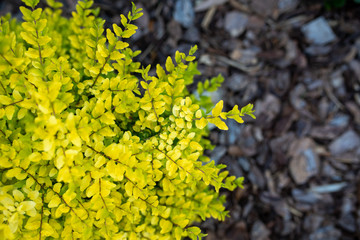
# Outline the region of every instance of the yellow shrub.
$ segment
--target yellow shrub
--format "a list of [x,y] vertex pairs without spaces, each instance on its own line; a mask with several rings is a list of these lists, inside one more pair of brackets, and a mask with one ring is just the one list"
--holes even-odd
[[[138,28],[131,23],[143,14],[134,5],[127,17],[121,14],[121,26],[113,24],[113,30],[103,28],[104,20],[97,17],[98,11],[91,8],[93,2],[88,0],[79,2],[70,20],[61,16],[61,4],[52,0],[47,1],[49,8],[35,8],[39,0],[23,0],[27,7],[20,7],[25,22],[19,23],[7,16],[1,18],[0,35],[0,239],[180,239],[187,236],[193,239],[203,236],[199,228],[190,225],[194,222],[211,217],[221,220],[227,215],[223,205],[225,199],[217,193],[222,186],[231,190],[242,185],[242,178],[228,177],[228,171],[219,171],[226,166],[217,166],[202,154],[210,146],[208,140],[204,139],[208,132],[206,126],[209,121],[222,129],[227,130],[225,119],[232,118],[242,124],[244,113],[253,116],[251,104],[239,110],[236,105],[230,112],[223,112],[222,100],[207,114],[209,98],[189,94],[185,86],[193,83],[193,76],[198,73],[194,59],[195,46],[187,54],[176,52],[173,61],[169,56],[163,69],[160,65],[156,66],[156,76],[148,75],[150,66],[144,67],[133,59],[141,52],[131,50],[125,39],[133,35]],[[199,85],[199,92],[215,90],[222,78],[216,78]]]

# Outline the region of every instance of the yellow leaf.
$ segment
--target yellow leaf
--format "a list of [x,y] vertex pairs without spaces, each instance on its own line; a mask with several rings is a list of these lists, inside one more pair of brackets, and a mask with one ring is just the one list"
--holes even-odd
[[11,106],[7,106],[5,109],[5,111],[6,117],[9,119],[7,120],[11,120],[15,112],[15,106],[13,105],[9,105]]
[[50,208],[53,208],[59,206],[60,202],[61,204],[61,199],[57,196],[56,196],[52,197],[52,198],[48,204],[49,209]]
[[133,184],[131,182],[127,182],[125,185],[125,190],[128,196],[132,196],[133,195],[132,191],[133,193]]
[[81,179],[80,187],[80,191],[84,191],[90,184],[91,179],[90,175],[87,175]]
[[4,95],[0,95],[0,104],[5,105],[11,104],[12,103],[12,99],[9,97]]
[[31,153],[28,157],[31,162],[39,162],[42,158],[42,157],[41,153],[37,152],[32,152],[34,153]]
[[100,168],[101,166],[105,164],[106,160],[107,159],[103,156],[102,155],[98,156],[94,165],[96,168]]
[[99,185],[98,181],[96,182],[89,187],[86,192],[86,196],[89,198],[98,193],[99,191]]
[[202,129],[207,125],[208,121],[208,120],[203,117],[199,120],[196,120],[195,123],[196,127],[200,129]]
[[45,222],[45,224],[43,221],[42,228],[42,235],[45,236],[53,236],[51,235],[55,234],[55,232],[51,225],[50,224]]
[[171,161],[166,162],[170,164],[167,164],[167,170],[170,172],[168,173],[170,177],[174,175],[176,172],[178,168],[178,166],[174,163]]
[[115,33],[117,36],[121,36],[122,32],[122,30],[118,25],[114,24],[113,25],[113,29]]
[[15,233],[17,231],[19,223],[19,215],[16,211],[15,213],[11,215],[11,216],[7,221],[9,222],[8,225],[12,233]]
[[41,53],[43,58],[49,57],[53,56],[53,55],[55,52],[56,51],[52,48],[48,47],[44,49],[41,51]]
[[115,123],[114,120],[116,119],[112,112],[109,111],[107,112],[100,117],[100,121],[108,125],[114,124]]
[[244,121],[239,115],[235,115],[230,118],[232,118],[239,123],[243,123]]
[[174,65],[170,56],[167,57],[169,58],[167,58],[165,66],[167,71],[170,72],[172,72],[174,69]]
[[190,147],[192,150],[199,151],[203,150],[203,148],[198,142],[192,141],[190,143]]
[[222,100],[217,103],[212,111],[212,115],[215,117],[218,117],[222,111],[223,107],[223,100]]
[[65,162],[64,160],[64,156],[62,155],[60,155],[56,157],[55,160],[55,165],[57,169],[61,169],[63,166]]
[[185,127],[185,123],[184,119],[180,118],[179,118],[175,120],[176,126],[180,128],[184,128]]
[[26,56],[30,58],[39,58],[39,52],[32,48],[29,48],[25,53]]
[[62,185],[61,183],[56,183],[53,188],[54,191],[58,193],[60,192]]
[[220,112],[220,117],[223,119],[227,119],[227,113],[226,112],[222,112],[221,114]]
[[32,45],[36,45],[37,44],[36,39],[31,33],[25,32],[21,32],[20,35],[26,42]]
[[15,200],[19,202],[22,202],[24,199],[24,194],[18,190],[16,189],[14,190],[13,191],[13,195]]
[[176,227],[174,232],[175,236],[175,239],[177,240],[181,240],[182,237],[182,233],[183,231],[180,227]]
[[26,114],[27,113],[27,109],[23,108],[21,108],[18,112],[17,117],[19,120],[23,118]]
[[181,156],[181,151],[176,149],[177,150],[173,150],[175,151],[171,154],[171,159],[175,161],[176,160],[180,158]]
[[47,23],[47,19],[39,19],[41,20],[37,21],[37,28],[38,32],[42,31],[46,26]]
[[45,45],[52,40],[51,39],[51,38],[47,36],[40,36],[38,40],[40,46],[44,46]]
[[110,193],[113,188],[117,186],[115,184],[110,182],[111,181],[103,180],[101,182],[101,193],[102,197],[106,197],[109,196]]
[[69,207],[68,207],[64,204],[62,204],[56,209],[54,217],[57,218],[62,217],[60,216],[64,213],[66,213],[70,210]]
[[76,193],[72,191],[69,189],[62,195],[64,196],[62,196],[65,202],[69,203],[76,197]]
[[79,136],[76,131],[72,131],[68,134],[68,138],[75,146],[80,147],[82,145],[82,141],[80,137]]
[[211,123],[215,124],[219,129],[224,130],[228,130],[228,128],[226,124],[218,117],[217,118],[209,119],[207,120]]
[[125,57],[125,55],[117,51],[115,51],[111,53],[110,58],[112,60],[116,60],[121,59]]
[[197,110],[195,115],[197,119],[198,118],[201,118],[202,117],[202,113],[200,109],[198,110]]
[[93,117],[96,118],[100,116],[104,113],[105,109],[104,106],[104,102],[101,100],[97,101],[97,102],[92,112]]
[[[18,210],[21,210],[26,212],[32,212],[32,210],[35,210],[36,203],[33,201],[24,201],[22,202],[21,202],[18,208]],[[36,211],[35,214],[32,215],[36,215]],[[30,215],[28,213],[26,214]]]
[[164,234],[170,232],[172,229],[173,225],[170,221],[163,219],[160,220],[160,224],[161,232],[159,233]]
[[57,180],[59,182],[61,181],[68,182],[72,181],[71,178],[70,172],[68,167],[64,167],[60,169],[58,173]]
[[[31,16],[35,19],[33,20],[38,20],[40,18],[42,11],[42,9],[40,8],[38,8],[34,10],[31,14]],[[34,8],[39,1],[31,1],[33,5],[32,6],[33,10]]]
[[116,38],[113,32],[109,29],[106,30],[106,35],[110,45],[114,45],[117,39]]
[[137,32],[134,30],[125,30],[124,32],[123,30],[122,37],[125,38],[129,38]]
[[40,216],[38,213],[38,217],[35,217],[29,218],[25,226],[25,229],[30,230],[35,230],[39,229],[40,225]]
[[130,45],[126,42],[119,41],[116,43],[116,47],[115,48],[119,50],[123,49],[129,46]]

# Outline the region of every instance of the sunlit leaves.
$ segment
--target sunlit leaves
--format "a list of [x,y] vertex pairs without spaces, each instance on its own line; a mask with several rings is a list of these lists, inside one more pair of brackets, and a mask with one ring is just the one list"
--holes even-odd
[[207,125],[208,121],[206,118],[202,117],[201,119],[195,121],[196,127],[200,129],[202,129]]
[[57,196],[56,196],[52,198],[49,203],[48,206],[50,208],[58,207],[61,202],[61,199]]
[[173,226],[173,225],[170,221],[163,219],[160,220],[160,225],[159,223],[161,230],[160,234],[164,234],[171,231]]
[[218,117],[222,111],[223,107],[223,102],[221,99],[215,106],[213,110],[212,109],[212,114],[214,117]]
[[28,7],[35,8],[35,7],[39,2],[39,0],[22,0]]
[[[226,121],[233,119],[241,123],[244,115],[253,117],[253,105],[248,105],[239,110],[237,106],[226,113],[223,100],[214,105],[207,93],[216,89],[224,79],[220,76],[199,83],[198,95],[190,95],[186,86],[193,83],[194,75],[200,74],[193,62],[196,46],[191,48],[188,55],[177,50],[174,57],[168,57],[163,67],[157,64],[155,73],[150,65],[142,67],[135,59],[141,51],[132,51],[125,39],[134,34],[137,29],[134,21],[143,14],[133,4],[130,14],[120,16],[120,24],[104,30],[104,20],[96,17],[99,11],[90,9],[93,1],[79,1],[70,20],[63,18],[59,10],[34,8],[38,0],[25,0],[27,7],[21,7],[25,21],[15,27],[5,18],[1,18],[0,31],[0,51],[3,56],[0,60],[1,81],[0,92],[0,168],[2,172],[0,204],[1,218],[6,225],[0,225],[0,238],[5,235],[16,239],[39,238],[70,239],[74,238],[95,239],[181,239],[188,237],[194,239],[205,235],[198,228],[190,226],[193,222],[210,217],[223,220],[227,213],[223,205],[225,199],[217,194],[222,187],[232,190],[236,187],[242,187],[243,179],[229,176],[221,165],[215,165],[209,158],[202,156],[205,149],[211,148],[208,140],[202,138],[207,135],[207,123],[213,123],[220,129],[227,130]],[[48,0],[48,5],[55,9],[62,5],[52,0]]]

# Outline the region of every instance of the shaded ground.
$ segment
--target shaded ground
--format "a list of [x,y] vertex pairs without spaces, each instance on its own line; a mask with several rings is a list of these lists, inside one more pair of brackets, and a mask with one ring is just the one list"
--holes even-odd
[[[227,132],[213,131],[210,138],[217,147],[210,154],[214,160],[228,165],[232,174],[246,177],[246,187],[232,193],[224,192],[228,197],[228,207],[231,217],[222,223],[209,220],[201,225],[208,234],[207,240],[221,239],[225,240],[246,239],[260,240],[271,239],[308,239],[312,240],[331,239],[360,239],[360,34],[360,6],[350,1],[345,8],[326,12],[321,1],[279,0],[164,0],[141,0],[133,2],[144,9],[144,16],[136,23],[141,27],[134,40],[134,47],[143,51],[140,60],[145,64],[164,63],[166,56],[171,55],[178,49],[186,52],[194,44],[198,45],[199,68],[203,75],[198,80],[215,76],[220,72],[226,79],[221,89],[213,96],[214,100],[223,99],[229,108],[236,104],[242,106],[250,102],[255,104],[257,120],[245,125],[229,122],[231,130]],[[94,4],[102,8],[101,16],[109,23],[120,23],[119,13],[130,10],[129,1],[97,0]],[[16,16],[18,7],[17,1],[0,1],[0,14],[11,12]],[[74,1],[64,0],[68,15],[74,8]]]

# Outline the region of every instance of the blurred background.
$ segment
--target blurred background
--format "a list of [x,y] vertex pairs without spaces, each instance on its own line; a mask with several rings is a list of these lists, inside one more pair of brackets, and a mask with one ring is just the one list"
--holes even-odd
[[[301,1],[294,0],[133,0],[137,7],[143,8],[144,16],[135,22],[140,29],[131,40],[133,49],[143,51],[138,60],[146,65],[159,63],[163,65],[167,56],[174,54],[176,50],[187,52],[196,43],[199,49],[197,55],[202,76],[197,77],[196,82],[222,74],[225,80],[222,86],[212,97],[215,102],[223,98],[228,111],[235,104],[243,106],[250,102],[255,105],[257,119],[243,125],[228,121],[230,131],[211,130],[210,138],[216,148],[207,154],[218,163],[225,163],[232,174],[245,177],[245,188],[223,193],[227,195],[227,208],[231,216],[221,223],[210,219],[200,225],[207,234],[206,240],[252,240],[281,239],[312,240],[360,239],[360,26],[360,2],[356,0]],[[95,0],[94,7],[101,7],[100,16],[106,20],[106,27],[120,23],[119,13],[127,13],[131,8],[130,1]],[[10,12],[14,17],[21,18],[18,8],[22,2],[13,0],[1,0],[0,5],[0,16]],[[70,16],[77,2],[72,0],[63,0],[65,16]]]

